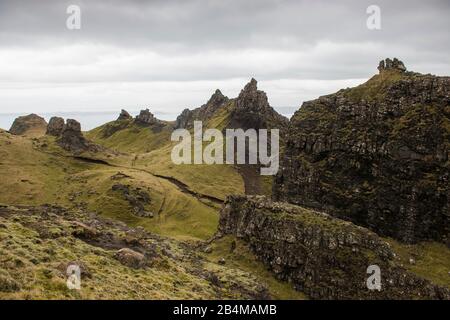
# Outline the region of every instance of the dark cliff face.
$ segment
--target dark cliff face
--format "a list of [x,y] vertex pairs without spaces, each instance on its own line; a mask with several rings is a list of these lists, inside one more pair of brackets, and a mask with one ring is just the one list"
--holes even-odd
[[[257,257],[282,280],[289,281],[299,290],[305,293],[312,299],[450,299],[450,293],[447,288],[439,287],[407,271],[399,265],[395,259],[395,255],[388,243],[369,230],[349,222],[334,218],[326,214],[306,209],[298,206],[277,202],[272,202],[261,196],[233,196],[227,198],[220,217],[218,236],[231,234],[247,242]],[[375,264],[380,268],[381,282],[381,291],[367,289],[367,268]]]
[[414,242],[426,239],[449,241],[450,197],[449,169],[450,121],[450,78],[406,72],[403,63],[395,59],[379,64],[380,73],[364,84],[304,103],[291,120],[287,135],[286,148],[274,187],[274,198],[327,211],[334,215],[367,227],[384,236],[390,236],[406,242]]

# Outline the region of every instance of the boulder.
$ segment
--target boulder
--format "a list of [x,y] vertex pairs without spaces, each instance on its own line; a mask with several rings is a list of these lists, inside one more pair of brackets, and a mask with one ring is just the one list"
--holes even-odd
[[62,134],[64,127],[65,123],[63,118],[59,117],[52,117],[49,122],[47,127],[46,134],[58,137]]
[[131,249],[127,248],[122,248],[115,253],[114,257],[122,264],[128,267],[136,269],[145,268],[147,264],[146,260],[144,255]]

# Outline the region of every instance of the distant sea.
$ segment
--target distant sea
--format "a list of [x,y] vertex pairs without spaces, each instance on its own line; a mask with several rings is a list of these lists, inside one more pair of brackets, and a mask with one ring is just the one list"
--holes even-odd
[[[107,111],[103,112],[64,112],[42,113],[35,113],[45,118],[47,123],[52,116],[58,116],[67,119],[74,119],[80,122],[83,131],[87,131],[111,121],[116,120],[120,111]],[[9,130],[15,118],[29,114],[30,113],[0,113],[0,128],[2,129]],[[181,111],[176,113],[152,111],[151,111],[158,119],[174,121]],[[278,112],[289,118],[290,118],[297,108],[291,107],[274,107]],[[133,116],[137,115],[139,111],[129,112]]]

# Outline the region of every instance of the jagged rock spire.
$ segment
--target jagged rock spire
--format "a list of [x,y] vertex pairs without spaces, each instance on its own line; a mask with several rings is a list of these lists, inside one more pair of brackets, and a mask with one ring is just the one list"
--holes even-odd
[[258,110],[264,109],[269,106],[269,105],[266,93],[257,89],[257,81],[253,78],[245,85],[244,89],[242,89],[237,99],[237,109],[244,108]]
[[226,101],[228,100],[228,98],[222,94],[222,92],[218,89],[216,89],[216,90],[212,96],[210,98],[206,104],[208,106],[218,106],[222,104]]
[[386,70],[397,70],[403,72],[404,72],[407,70],[403,62],[395,58],[392,60],[389,58],[388,58],[384,60],[381,60],[379,64],[378,69],[380,73]]
[[149,110],[148,108],[144,110],[141,110],[139,115],[135,117],[135,122],[141,124],[145,125],[149,125],[157,123],[158,121],[155,117]]

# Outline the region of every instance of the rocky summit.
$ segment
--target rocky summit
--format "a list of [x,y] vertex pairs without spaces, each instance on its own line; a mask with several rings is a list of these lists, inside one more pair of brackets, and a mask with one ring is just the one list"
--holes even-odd
[[257,86],[257,82],[253,77],[251,80],[241,91],[235,102],[235,107],[231,114],[231,122],[233,127],[247,129],[251,128],[256,129],[266,129],[271,128],[278,129],[283,132],[288,123],[288,119],[276,112],[269,104],[267,96],[264,91],[258,90]]
[[369,228],[381,235],[388,236],[410,243],[425,240],[449,241],[450,221],[450,165],[449,161],[450,133],[450,77],[441,77],[408,72],[401,61],[387,59],[379,63],[380,73],[358,87],[347,89],[304,103],[291,119],[288,130],[285,150],[280,171],[276,178],[274,189],[275,199],[322,210],[339,217]]
[[15,119],[9,131],[15,135],[33,134],[45,133],[46,127],[47,127],[47,123],[45,119],[35,114],[30,114],[25,116],[21,116]]

